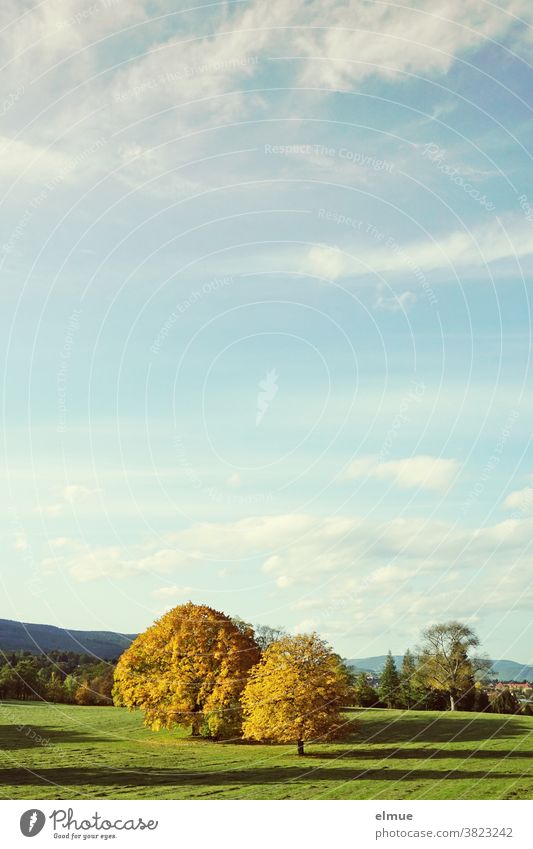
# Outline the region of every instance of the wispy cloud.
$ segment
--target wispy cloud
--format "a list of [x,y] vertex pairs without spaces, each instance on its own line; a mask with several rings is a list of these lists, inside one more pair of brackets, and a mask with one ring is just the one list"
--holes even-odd
[[496,220],[482,226],[473,227],[470,231],[456,231],[423,241],[407,242],[400,245],[395,241],[392,249],[386,243],[377,250],[373,247],[355,242],[342,248],[336,246],[322,245],[314,246],[306,252],[303,266],[308,273],[331,280],[368,275],[372,273],[394,275],[417,272],[427,273],[441,269],[447,269],[453,280],[455,272],[472,269],[481,269],[500,261],[511,261],[515,274],[522,259],[533,256],[533,243],[531,226],[520,216],[512,216],[500,221]]
[[427,455],[421,455],[395,460],[381,462],[376,454],[359,458],[352,462],[341,476],[342,480],[349,480],[371,478],[378,480],[389,480],[394,484],[402,488],[413,488],[440,491],[444,491],[449,488],[456,478],[460,468],[458,462],[453,459],[440,458]]
[[[286,87],[343,88],[370,76],[392,80],[404,74],[445,74],[456,59],[489,40],[503,37],[514,28],[514,16],[528,13],[527,0],[510,0],[504,9],[475,0],[469,3],[451,0],[438,12],[429,0],[415,7],[333,0],[313,0],[304,4],[296,0],[275,4],[261,2],[226,4],[203,11],[201,29],[194,10],[170,13],[166,3],[133,1],[127,4],[104,0],[89,6],[81,0],[57,0],[51,4],[39,4],[22,14],[17,0],[7,0],[2,9],[3,30],[0,40],[5,66],[3,77],[5,91],[24,87],[24,107],[36,115],[46,108],[48,120],[27,126],[24,141],[12,141],[2,158],[4,167],[15,167],[36,155],[45,172],[58,168],[82,147],[101,136],[114,141],[100,149],[83,168],[119,169],[116,176],[142,184],[176,164],[166,142],[206,125],[234,121],[243,113],[261,112],[265,99],[245,91],[277,57],[282,57]],[[142,49],[124,52],[122,62],[108,62],[109,47],[119,45],[122,32],[127,33]],[[133,168],[127,168],[132,147],[137,151]],[[190,139],[190,151],[197,150],[198,140]],[[134,135],[123,131],[128,126],[136,127]],[[57,100],[63,104],[61,109],[51,108]],[[290,94],[285,105],[291,115]]]
[[518,511],[519,514],[527,515],[533,513],[533,483],[528,486],[518,490],[513,491],[506,496],[503,505],[506,509]]
[[[189,577],[197,567],[232,560],[235,567],[259,561],[265,579],[271,583],[272,591],[291,599],[295,610],[312,609],[315,625],[323,633],[347,630],[369,634],[392,622],[398,634],[407,619],[418,627],[435,617],[450,615],[469,618],[485,612],[525,608],[533,602],[528,546],[533,534],[533,519],[507,520],[488,527],[461,528],[449,522],[407,517],[378,522],[362,517],[324,517],[290,514],[274,516],[259,516],[235,522],[197,525],[174,535],[165,550],[153,545],[88,549],[75,540],[61,540],[57,557],[48,559],[43,565],[46,570],[70,573],[78,580],[131,578],[136,575],[180,573]],[[191,593],[188,585],[172,584],[153,590],[154,598],[179,600]],[[320,599],[315,598],[320,587]]]

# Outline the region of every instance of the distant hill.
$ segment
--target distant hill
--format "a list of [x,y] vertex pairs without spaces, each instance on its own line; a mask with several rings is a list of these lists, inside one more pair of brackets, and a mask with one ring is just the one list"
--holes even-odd
[[523,665],[514,661],[502,660],[491,660],[497,678],[500,680],[506,680],[521,681],[525,680],[533,682],[533,666],[529,665]]
[[[46,653],[52,650],[70,651],[92,655],[98,658],[109,659],[118,657],[130,644],[137,634],[121,634],[117,632],[69,630],[48,625],[25,623],[0,618],[0,652],[23,650],[37,654]],[[495,676],[498,680],[533,681],[533,666],[506,660],[491,660]],[[381,671],[386,659],[385,655],[364,658],[348,659],[348,664],[358,671],[377,673]],[[395,663],[400,667],[403,656],[394,656]]]
[[20,650],[25,650],[37,654],[47,653],[52,650],[70,651],[92,655],[98,658],[109,659],[118,657],[137,635],[100,631],[91,631],[69,630],[48,625],[24,623],[0,618],[0,652],[6,652]]
[[[506,660],[491,660],[492,667],[494,675],[491,676],[503,681],[520,681],[527,680],[533,682],[533,666],[529,665],[523,665],[517,662]],[[387,656],[385,655],[365,658],[349,659],[348,664],[358,670],[376,673],[381,672]],[[393,656],[397,666],[400,667],[403,659],[403,656]]]
[[[386,660],[386,655],[379,656],[357,659],[348,659],[347,663],[354,668],[361,671],[376,673],[381,672]],[[400,667],[403,660],[403,656],[392,656],[397,666]]]

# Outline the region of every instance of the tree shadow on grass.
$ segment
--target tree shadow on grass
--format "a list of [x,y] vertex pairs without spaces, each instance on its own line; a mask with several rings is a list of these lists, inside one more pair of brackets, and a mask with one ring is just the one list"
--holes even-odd
[[363,780],[395,782],[428,780],[439,781],[448,779],[456,781],[461,779],[471,781],[486,779],[517,779],[517,774],[500,771],[468,770],[402,769],[347,767],[325,768],[308,763],[298,767],[262,767],[243,770],[207,771],[201,773],[182,770],[156,770],[143,767],[139,771],[68,767],[62,768],[37,769],[31,772],[20,769],[0,770],[0,783],[4,786],[55,786],[66,788],[75,786],[86,787],[126,787],[131,788],[172,786],[177,787],[211,787],[231,785],[240,787],[252,785],[282,785],[297,782],[323,782],[340,783]]
[[84,743],[109,742],[109,738],[88,732],[71,729],[58,729],[54,727],[27,725],[0,725],[0,751],[15,750],[44,747],[53,747],[71,743]]
[[499,740],[507,740],[520,737],[526,737],[533,734],[533,722],[528,722],[516,716],[468,714],[459,717],[452,714],[428,714],[427,718],[418,714],[411,716],[407,711],[396,719],[372,716],[365,719],[364,712],[360,716],[362,720],[357,734],[350,738],[356,741],[372,744],[411,742],[418,743],[433,743],[487,741],[493,738]]
[[388,749],[376,747],[372,749],[341,749],[324,752],[311,751],[306,753],[306,759],[321,761],[354,759],[358,760],[371,760],[375,761],[392,759],[405,760],[454,760],[483,759],[501,761],[509,758],[516,759],[533,759],[533,751],[526,751],[518,749],[511,750],[485,749],[442,749],[401,747]]

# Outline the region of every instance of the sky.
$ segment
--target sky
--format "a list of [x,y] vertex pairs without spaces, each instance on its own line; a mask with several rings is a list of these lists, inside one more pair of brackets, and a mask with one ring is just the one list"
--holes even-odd
[[533,663],[533,492],[530,280],[533,269],[532,79],[533,11],[530,0],[404,0],[307,0],[212,2],[177,10],[168,1],[4,0],[0,13],[2,96],[0,100],[0,342],[2,353],[1,617],[73,628],[139,632],[170,607],[191,599],[252,622],[281,626],[293,633],[317,631],[347,658],[415,648],[425,627],[455,618],[472,626],[488,656]]

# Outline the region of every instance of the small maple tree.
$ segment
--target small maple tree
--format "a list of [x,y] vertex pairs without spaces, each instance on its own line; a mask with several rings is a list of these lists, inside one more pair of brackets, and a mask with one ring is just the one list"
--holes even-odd
[[241,698],[244,718],[243,736],[248,739],[271,742],[296,742],[298,754],[304,755],[304,742],[329,739],[339,735],[346,724],[342,719],[340,711],[349,701],[351,686],[350,673],[338,655],[334,654],[329,645],[315,634],[309,635],[286,636],[271,644],[265,651],[259,663],[252,671]]
[[154,730],[176,726],[189,727],[195,736],[201,733],[215,738],[239,735],[241,726],[240,696],[251,668],[258,661],[260,653],[251,628],[240,628],[226,615],[205,605],[197,605],[189,603],[171,609],[143,633],[137,637],[120,658],[115,671],[114,704],[144,710],[144,723]]

